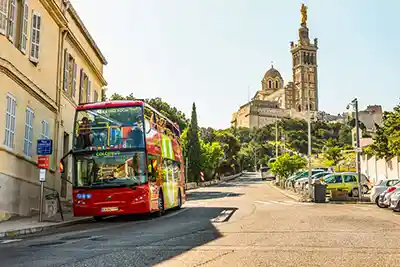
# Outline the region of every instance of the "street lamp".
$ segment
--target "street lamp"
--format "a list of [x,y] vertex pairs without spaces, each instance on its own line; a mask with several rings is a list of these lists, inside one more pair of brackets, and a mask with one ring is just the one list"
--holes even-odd
[[[275,157],[277,158],[279,153],[278,140],[278,115],[279,114],[275,113]],[[282,96],[283,95],[279,96],[276,100],[276,102],[279,102]]]
[[359,121],[358,104],[358,100],[359,99],[355,98],[348,104],[346,108],[349,109],[351,105],[354,108],[355,112],[355,118],[356,138],[356,165],[358,180],[358,193],[359,198],[360,202],[362,199],[362,195],[361,176],[361,155],[360,140]]
[[312,176],[311,160],[312,148],[311,129],[311,120],[310,101],[310,81],[308,73],[309,69],[307,69],[307,105],[308,117],[307,121],[308,125],[308,193],[310,198],[312,198],[312,189],[311,185],[312,181],[311,175]]

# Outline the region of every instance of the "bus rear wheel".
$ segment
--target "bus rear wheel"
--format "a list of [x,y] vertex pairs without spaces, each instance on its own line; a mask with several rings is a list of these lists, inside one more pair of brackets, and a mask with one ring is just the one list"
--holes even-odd
[[180,189],[179,188],[178,195],[178,204],[177,209],[181,209],[182,205],[182,197]]

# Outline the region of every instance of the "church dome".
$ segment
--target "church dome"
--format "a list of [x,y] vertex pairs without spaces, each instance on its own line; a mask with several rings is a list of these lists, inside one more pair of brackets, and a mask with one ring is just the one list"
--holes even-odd
[[266,73],[265,72],[264,79],[270,78],[274,78],[278,77],[278,78],[282,79],[282,77],[279,71],[277,70],[272,66],[271,67]]

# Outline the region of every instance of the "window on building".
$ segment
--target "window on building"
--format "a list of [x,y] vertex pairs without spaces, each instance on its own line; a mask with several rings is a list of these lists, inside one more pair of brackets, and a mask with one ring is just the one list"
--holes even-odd
[[19,48],[25,55],[26,51],[28,35],[28,15],[29,11],[28,4],[28,0],[22,0],[21,3],[20,1],[21,5],[20,12],[17,14],[20,14],[20,18],[19,20],[20,24],[18,28],[19,32],[18,36],[20,36],[19,44]]
[[0,34],[4,35],[6,34],[7,26],[8,7],[8,1],[6,0],[0,0]]
[[93,101],[96,102],[98,102],[98,94],[97,90],[94,90],[94,97]]
[[90,82],[87,75],[86,74],[82,68],[80,71],[80,86],[79,99],[79,103],[88,103],[88,98],[90,97],[89,82]]
[[7,35],[9,40],[13,43],[15,43],[16,30],[17,18],[17,0],[9,0],[8,12],[7,23]]
[[33,122],[34,114],[33,110],[28,107],[26,109],[25,127],[24,146],[24,155],[31,158],[32,154],[33,132]]
[[270,79],[268,82],[268,88],[271,89],[272,87],[272,82]]
[[33,10],[32,21],[31,29],[30,50],[30,60],[35,63],[39,62],[40,45],[41,35],[41,26],[42,22],[41,15]]
[[14,148],[15,129],[16,127],[16,100],[12,95],[8,94],[6,98],[6,112],[5,131],[5,135],[4,144],[7,148],[12,149]]
[[277,81],[275,81],[275,88],[279,88],[279,82]]
[[87,102],[90,103],[91,101],[91,82],[88,78],[87,85]]
[[64,52],[64,75],[63,88],[66,93],[70,96],[75,98],[76,90],[76,83],[77,69],[77,65],[74,58],[68,53],[67,49],[65,49]]
[[49,125],[48,121],[44,120],[42,122],[42,131],[40,135],[40,139],[51,139],[49,138],[50,136]]

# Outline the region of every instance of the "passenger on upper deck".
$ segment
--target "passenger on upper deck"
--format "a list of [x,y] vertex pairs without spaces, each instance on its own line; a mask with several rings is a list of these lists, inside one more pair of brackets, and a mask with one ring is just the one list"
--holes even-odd
[[87,117],[83,117],[81,122],[78,127],[78,135],[79,133],[78,142],[79,142],[77,146],[79,148],[84,149],[87,147],[92,145],[91,138],[91,136],[90,136],[92,132],[91,129],[91,124],[88,118]]

